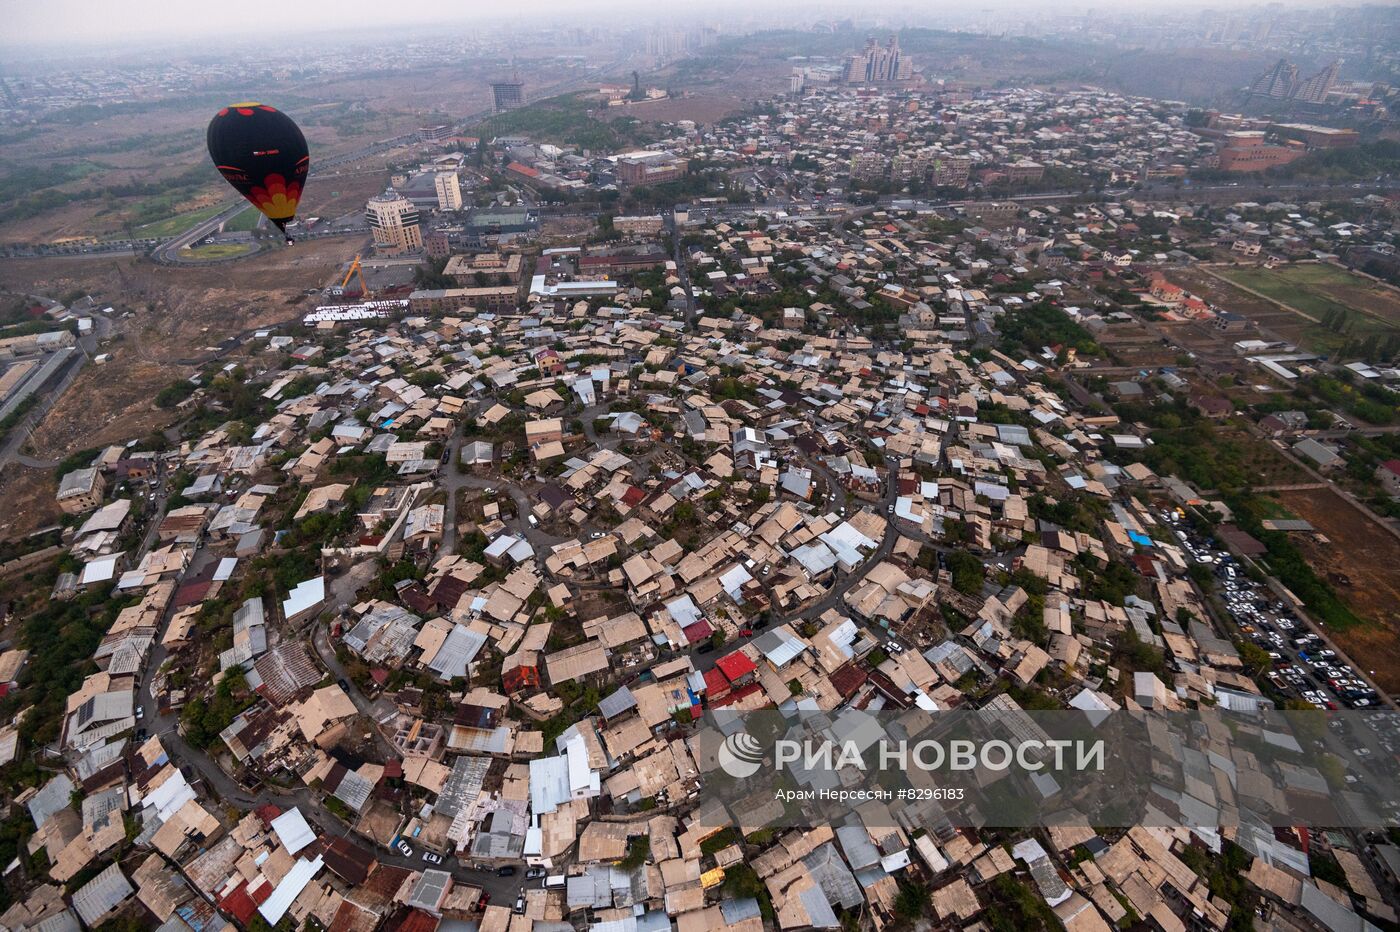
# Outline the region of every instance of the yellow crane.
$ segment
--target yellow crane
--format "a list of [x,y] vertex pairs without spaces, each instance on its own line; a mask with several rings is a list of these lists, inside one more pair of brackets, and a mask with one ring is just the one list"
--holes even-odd
[[350,281],[352,277],[358,277],[361,297],[368,298],[369,292],[367,288],[362,274],[361,255],[356,255],[352,261],[340,285],[340,289],[343,293],[347,285]]

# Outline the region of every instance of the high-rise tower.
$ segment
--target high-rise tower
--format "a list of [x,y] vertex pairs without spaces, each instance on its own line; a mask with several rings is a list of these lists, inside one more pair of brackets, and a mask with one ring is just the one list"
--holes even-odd
[[491,83],[494,101],[494,108],[496,112],[503,112],[520,108],[524,105],[523,83],[517,76],[510,79]]

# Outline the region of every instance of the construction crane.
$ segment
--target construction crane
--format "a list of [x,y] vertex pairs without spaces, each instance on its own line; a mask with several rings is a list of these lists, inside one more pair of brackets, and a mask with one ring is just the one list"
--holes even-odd
[[342,294],[345,292],[346,285],[349,283],[352,277],[358,277],[360,288],[360,295],[368,299],[369,293],[362,274],[361,255],[357,254],[352,261],[339,287]]

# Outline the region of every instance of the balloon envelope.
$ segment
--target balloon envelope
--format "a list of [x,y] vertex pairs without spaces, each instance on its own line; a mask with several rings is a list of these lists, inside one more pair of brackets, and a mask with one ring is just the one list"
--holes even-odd
[[256,102],[235,103],[219,111],[211,121],[207,131],[208,148],[215,165],[231,185],[285,233],[285,224],[294,218],[309,166],[308,148],[303,134],[290,117],[272,107]]

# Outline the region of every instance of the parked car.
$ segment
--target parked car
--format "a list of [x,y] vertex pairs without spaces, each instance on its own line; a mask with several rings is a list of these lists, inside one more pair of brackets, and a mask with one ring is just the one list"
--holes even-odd
[[523,914],[525,911],[525,898],[520,894],[515,901],[514,910],[515,914]]
[[483,892],[477,902],[476,907],[477,911],[484,912],[490,900],[490,894],[486,892]]
[[410,844],[406,841],[400,838],[395,845],[396,848],[403,856],[411,858],[414,852]]
[[502,866],[497,871],[497,876],[504,877],[514,876],[518,870],[513,866]]
[[528,869],[527,870],[525,876],[527,880],[531,880],[545,877],[547,873],[546,869],[542,867],[533,867]]
[[422,856],[422,860],[428,863],[439,865],[443,863],[443,857],[432,851],[425,851]]

